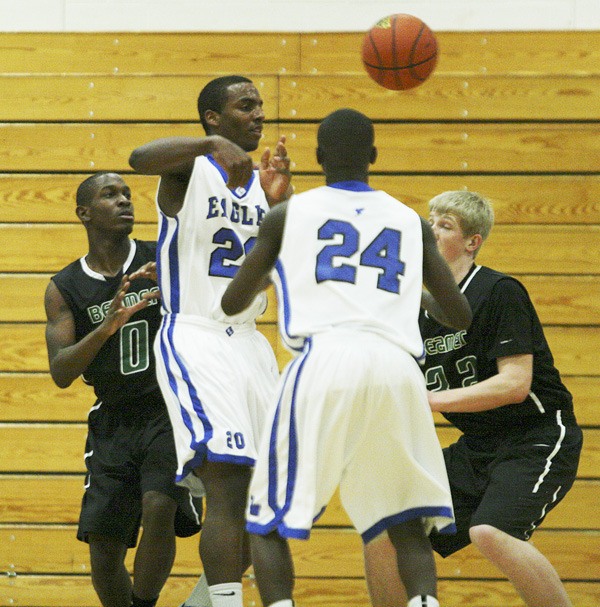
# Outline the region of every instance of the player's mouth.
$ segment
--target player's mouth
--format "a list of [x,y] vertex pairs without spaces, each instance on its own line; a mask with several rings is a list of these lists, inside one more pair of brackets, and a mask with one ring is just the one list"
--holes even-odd
[[119,216],[120,218],[125,220],[132,221],[134,220],[134,216],[133,212],[123,212],[125,213],[120,213]]

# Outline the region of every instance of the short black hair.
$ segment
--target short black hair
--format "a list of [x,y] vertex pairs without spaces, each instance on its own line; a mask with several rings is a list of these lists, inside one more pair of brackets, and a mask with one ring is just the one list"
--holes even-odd
[[318,129],[317,141],[321,156],[329,166],[350,166],[355,167],[368,166],[371,161],[374,142],[374,129],[372,121],[365,115],[359,111],[347,108],[342,108],[331,113],[323,119]]
[[210,81],[201,91],[198,97],[197,105],[200,120],[206,134],[210,134],[210,128],[205,119],[205,111],[212,110],[221,113],[227,101],[227,88],[233,84],[244,83],[253,83],[250,79],[246,77],[238,75],[230,75],[216,78]]
[[86,178],[79,186],[76,193],[76,206],[88,206],[95,193],[96,188],[96,184],[100,177],[109,174],[113,174],[113,171],[100,171]]

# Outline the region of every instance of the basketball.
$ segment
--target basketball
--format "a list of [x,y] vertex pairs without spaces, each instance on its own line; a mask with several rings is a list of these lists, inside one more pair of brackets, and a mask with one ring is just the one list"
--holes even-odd
[[433,72],[437,62],[438,46],[435,35],[421,19],[409,14],[393,14],[378,21],[364,36],[361,50],[363,65],[368,75],[380,86],[393,90],[407,90],[421,85]]

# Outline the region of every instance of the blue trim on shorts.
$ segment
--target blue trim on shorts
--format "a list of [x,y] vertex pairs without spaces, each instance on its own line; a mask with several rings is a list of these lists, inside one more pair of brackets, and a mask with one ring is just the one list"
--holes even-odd
[[[190,447],[202,456],[198,465],[203,461],[206,454],[206,444],[213,436],[213,429],[204,411],[202,404],[195,387],[192,383],[186,367],[174,346],[173,334],[176,321],[176,315],[168,315],[163,317],[160,331],[161,338],[160,345],[170,387],[180,404],[180,413],[185,425],[192,437]],[[189,414],[181,404],[181,400],[177,387],[177,382],[168,363],[169,359],[167,345],[180,371],[188,390],[188,394],[195,412],[203,424],[204,434],[202,440],[198,440],[194,431],[193,424]],[[198,461],[195,456],[192,461]]]
[[[426,507],[412,508],[392,516],[386,517],[362,533],[361,536],[365,544],[372,540],[388,528],[417,518],[428,517],[446,517],[453,520],[453,512],[451,508],[440,506],[432,506]],[[456,526],[453,521],[440,530],[439,533],[449,534],[450,533],[456,533]]]
[[240,465],[249,466],[254,466],[255,462],[255,459],[250,457],[215,453],[211,451],[207,451],[207,456],[208,461],[215,462],[236,464]]
[[[269,444],[269,469],[268,492],[268,504],[274,514],[272,522],[263,527],[272,530],[279,525],[290,508],[294,492],[297,473],[298,459],[297,432],[295,422],[295,409],[296,393],[300,376],[310,350],[312,343],[309,337],[306,341],[304,353],[292,361],[286,370],[286,374],[281,386],[277,407],[272,426]],[[277,502],[278,486],[277,433],[281,401],[282,396],[289,378],[296,367],[290,410],[290,424],[288,430],[288,450],[287,479],[285,501],[280,509]]]
[[202,464],[206,458],[207,450],[205,444],[201,444],[196,451],[196,455],[191,459],[184,465],[182,474],[176,475],[176,483],[180,482],[189,475],[193,474],[193,470]]
[[298,367],[295,375],[291,401],[290,413],[289,440],[288,448],[289,454],[288,458],[287,473],[286,497],[284,505],[278,513],[279,520],[282,520],[289,510],[291,506],[291,502],[293,498],[297,475],[298,461],[298,439],[295,418],[297,390],[303,368],[311,351],[312,343],[311,337],[305,340],[305,346],[303,354],[297,358],[294,362],[298,361]]
[[307,540],[310,536],[310,530],[300,529],[293,529],[281,524],[277,524],[276,521],[273,521],[267,525],[263,525],[256,523],[247,522],[246,526],[246,530],[250,533],[258,535],[267,535],[276,530],[279,535],[284,538]]

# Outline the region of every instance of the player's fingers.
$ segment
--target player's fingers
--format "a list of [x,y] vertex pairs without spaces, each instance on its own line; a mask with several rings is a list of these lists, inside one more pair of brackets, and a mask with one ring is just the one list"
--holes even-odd
[[285,136],[281,136],[277,144],[276,149],[276,155],[282,157],[287,157],[287,150],[285,144],[286,138]]
[[260,166],[263,170],[264,169],[268,168],[270,157],[271,155],[270,148],[266,147],[261,156],[260,162]]
[[144,293],[141,298],[141,299],[149,301],[149,302],[155,300],[160,300],[161,299],[161,295],[159,291],[150,291],[145,293]]

